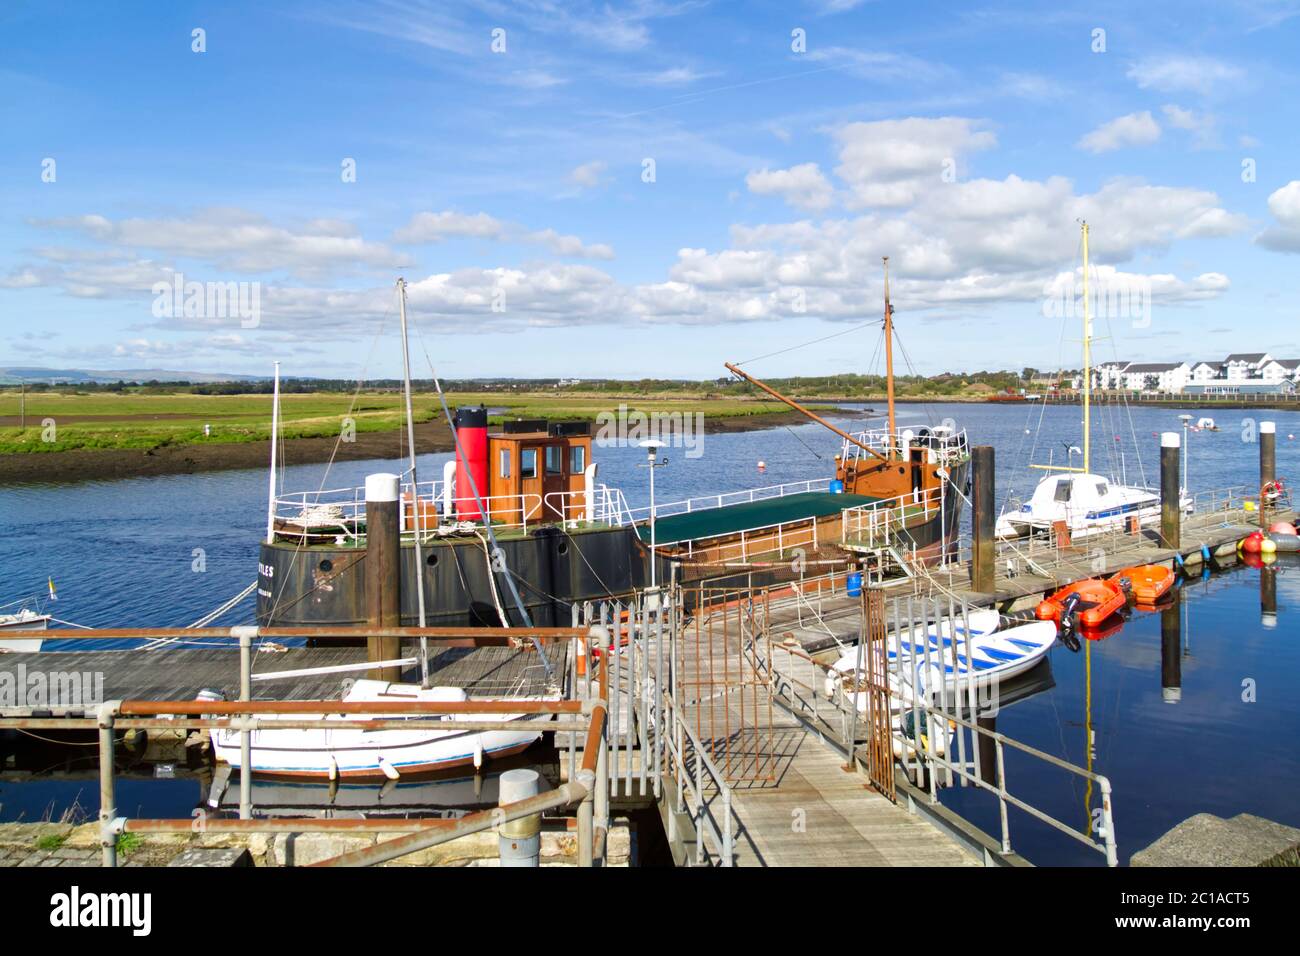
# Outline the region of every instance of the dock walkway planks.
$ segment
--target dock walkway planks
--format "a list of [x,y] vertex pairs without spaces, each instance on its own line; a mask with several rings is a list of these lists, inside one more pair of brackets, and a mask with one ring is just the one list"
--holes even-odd
[[[235,700],[239,691],[239,650],[165,648],[154,650],[75,651],[0,654],[0,672],[15,672],[24,664],[27,673],[69,672],[102,674],[104,699],[189,700],[204,688],[220,689]],[[535,651],[529,646],[519,649],[508,647],[436,648],[430,652],[430,674],[433,685],[463,687],[471,697],[504,695],[539,696],[549,692],[544,670]],[[366,652],[364,647],[306,647],[254,654],[253,674],[365,662]],[[363,671],[297,676],[281,680],[253,681],[253,697],[260,700],[337,699],[344,679],[365,675]],[[564,675],[568,643],[545,643],[558,680]],[[403,672],[404,681],[419,682],[419,665],[408,665]],[[402,656],[418,656],[418,644],[405,645]]]
[[[943,831],[872,789],[863,773],[845,770],[845,757],[802,722],[775,703],[771,709],[770,726],[754,726],[767,723],[767,689],[761,685],[745,687],[743,700],[735,687],[713,699],[712,727],[721,727],[720,706],[727,707],[726,735],[716,739],[713,760],[720,768],[731,767],[737,776],[732,787],[732,810],[738,832],[734,844],[734,864],[741,866],[976,866],[981,864]],[[813,682],[812,664],[794,661],[794,677],[805,684]],[[695,709],[688,700],[683,709],[693,721]],[[714,652],[719,659],[727,650],[719,645]],[[757,708],[752,698],[757,692],[760,696]]]

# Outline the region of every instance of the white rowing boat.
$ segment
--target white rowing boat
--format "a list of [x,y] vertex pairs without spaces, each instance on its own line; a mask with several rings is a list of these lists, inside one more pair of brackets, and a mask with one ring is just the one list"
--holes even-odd
[[[1037,621],[1002,630],[988,630],[988,618],[975,616],[997,612],[974,612],[969,615],[970,631],[966,634],[962,625],[956,626],[954,635],[932,626],[923,634],[919,627],[901,635],[889,635],[886,641],[891,698],[896,708],[910,705],[914,691],[929,701],[944,695],[952,696],[972,685],[978,689],[985,688],[1025,672],[1038,663],[1056,642],[1057,627],[1052,621]],[[842,683],[854,673],[859,659],[856,647],[831,665]],[[857,709],[866,711],[865,693],[856,693]],[[829,677],[831,689],[836,678]]]
[[[251,767],[253,774],[334,779],[395,779],[404,774],[427,773],[460,766],[481,766],[486,760],[517,754],[540,738],[551,716],[520,714],[476,714],[474,720],[501,722],[502,730],[479,731],[418,729],[414,730],[311,729],[257,730],[251,733]],[[341,700],[348,703],[388,701],[459,702],[469,699],[463,688],[441,687],[423,689],[416,685],[358,679]],[[211,740],[216,757],[236,769],[242,767],[239,730],[212,729]],[[284,715],[281,719],[358,719],[358,715]],[[451,720],[452,716],[421,715],[410,720]],[[218,695],[204,691],[199,699],[217,699]]]

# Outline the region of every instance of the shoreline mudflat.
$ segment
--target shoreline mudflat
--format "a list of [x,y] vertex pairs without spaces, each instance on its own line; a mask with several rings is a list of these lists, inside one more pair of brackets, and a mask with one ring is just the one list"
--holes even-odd
[[[270,445],[269,441],[167,445],[149,449],[78,449],[54,452],[34,452],[0,455],[0,484],[56,483],[198,473],[215,470],[269,468]],[[353,442],[343,442],[334,437],[285,439],[283,465],[289,466],[337,460],[396,459],[407,455],[404,428],[357,433]],[[806,418],[793,410],[749,415],[704,417],[705,434],[740,432],[808,422]],[[454,449],[449,428],[442,420],[415,425],[415,443],[418,454],[448,452]],[[851,410],[842,410],[837,415],[860,414]]]

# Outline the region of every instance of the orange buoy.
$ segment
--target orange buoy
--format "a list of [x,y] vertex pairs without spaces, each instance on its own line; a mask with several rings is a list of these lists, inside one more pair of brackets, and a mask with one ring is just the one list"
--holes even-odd
[[1252,533],[1242,540],[1241,545],[1242,550],[1251,554],[1256,554],[1260,552],[1264,537],[1262,532],[1257,531]]
[[1148,564],[1123,569],[1109,579],[1122,588],[1122,582],[1127,580],[1131,591],[1138,603],[1148,605],[1156,603],[1173,585],[1176,576],[1171,568],[1156,564]]
[[1283,521],[1278,521],[1269,526],[1268,530],[1271,535],[1277,533],[1284,534],[1293,535],[1297,534],[1297,530],[1294,524]]

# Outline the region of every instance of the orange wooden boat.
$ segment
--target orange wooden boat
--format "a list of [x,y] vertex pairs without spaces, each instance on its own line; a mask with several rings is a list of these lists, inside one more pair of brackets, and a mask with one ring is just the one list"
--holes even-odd
[[1112,577],[1111,581],[1122,587],[1122,580],[1127,579],[1132,593],[1139,604],[1148,605],[1154,604],[1169,591],[1175,580],[1175,573],[1171,568],[1155,564],[1134,566],[1123,569]]
[[1074,583],[1060,590],[1044,600],[1037,606],[1036,615],[1040,620],[1053,620],[1065,626],[1075,621],[1086,627],[1096,627],[1127,604],[1126,593],[1117,581],[1089,578]]

